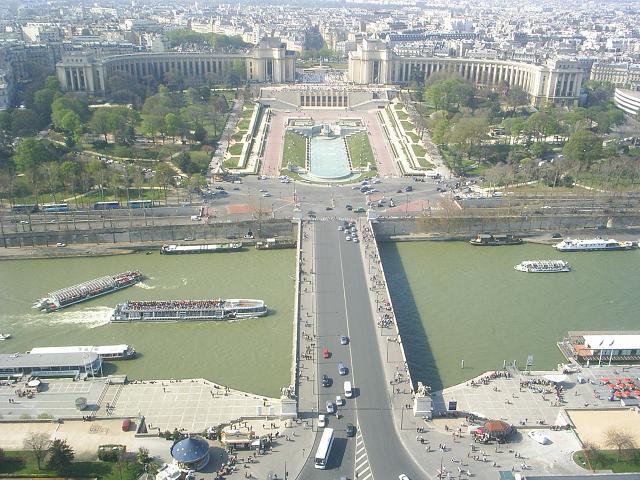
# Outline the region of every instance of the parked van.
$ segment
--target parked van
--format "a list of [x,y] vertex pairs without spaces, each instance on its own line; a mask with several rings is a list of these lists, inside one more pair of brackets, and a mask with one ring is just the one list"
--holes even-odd
[[346,398],[352,398],[353,395],[351,383],[350,381],[345,381],[344,384],[344,393]]

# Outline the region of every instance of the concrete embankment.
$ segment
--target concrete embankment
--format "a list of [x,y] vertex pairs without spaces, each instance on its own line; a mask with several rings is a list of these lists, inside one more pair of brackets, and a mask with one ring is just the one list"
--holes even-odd
[[[105,228],[89,230],[67,230],[43,232],[31,231],[3,234],[0,252],[0,259],[11,258],[46,258],[72,256],[88,256],[111,255],[158,249],[162,245],[168,243],[206,243],[236,241],[242,241],[250,244],[256,241],[242,238],[249,230],[257,239],[274,237],[285,238],[296,238],[297,224],[285,219],[276,220],[248,221],[233,223],[219,223],[175,225],[135,226],[131,228]],[[57,243],[66,244],[64,248],[56,247]]]

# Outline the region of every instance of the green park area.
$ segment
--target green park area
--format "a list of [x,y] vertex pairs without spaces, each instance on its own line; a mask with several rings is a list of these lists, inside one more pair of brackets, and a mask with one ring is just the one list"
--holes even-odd
[[640,472],[640,450],[634,449],[629,450],[592,450],[590,451],[584,450],[574,453],[574,461],[579,465],[586,469],[593,471],[597,471],[602,470],[617,473],[627,473]]
[[352,161],[352,166],[355,168],[362,167],[366,167],[368,164],[375,165],[375,160],[368,136],[366,132],[359,132],[346,137],[346,141]]
[[306,145],[307,139],[302,135],[291,131],[287,131],[284,138],[283,153],[283,166],[285,167],[289,165],[289,164],[297,166],[301,168],[305,168],[306,162]]

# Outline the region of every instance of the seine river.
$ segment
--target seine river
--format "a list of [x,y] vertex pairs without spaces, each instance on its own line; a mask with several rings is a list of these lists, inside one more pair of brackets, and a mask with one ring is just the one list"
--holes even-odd
[[[136,360],[109,363],[108,373],[126,374],[134,379],[202,377],[238,389],[271,396],[279,396],[280,388],[290,383],[295,257],[294,250],[252,251],[202,255],[162,256],[158,253],[123,255],[106,257],[2,261],[0,267],[0,332],[10,332],[14,338],[0,343],[0,353],[24,352],[36,346],[132,344],[140,354]],[[265,300],[271,311],[270,315],[262,318],[215,322],[132,324],[109,324],[108,320],[115,304],[131,299],[220,298],[259,298]],[[143,283],[52,314],[40,313],[30,308],[34,300],[50,291],[104,275],[117,273],[130,269],[140,269],[147,278]]]
[[[610,330],[623,329],[638,330],[638,312],[640,308],[639,277],[640,251],[612,252],[557,253],[551,246],[529,244],[520,246],[488,247],[475,247],[463,242],[381,243],[381,253],[409,362],[415,379],[430,385],[435,390],[462,382],[485,371],[502,367],[504,360],[514,361],[523,369],[529,354],[534,356],[533,369],[551,369],[564,360],[555,344],[570,330]],[[526,259],[565,259],[573,266],[573,272],[552,274],[533,274],[514,271],[513,266]]]

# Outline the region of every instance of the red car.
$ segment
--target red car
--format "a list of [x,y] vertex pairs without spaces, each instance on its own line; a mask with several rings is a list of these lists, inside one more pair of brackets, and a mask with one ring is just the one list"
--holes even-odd
[[325,347],[323,350],[323,358],[326,359],[330,358],[331,354],[328,349],[328,348]]

